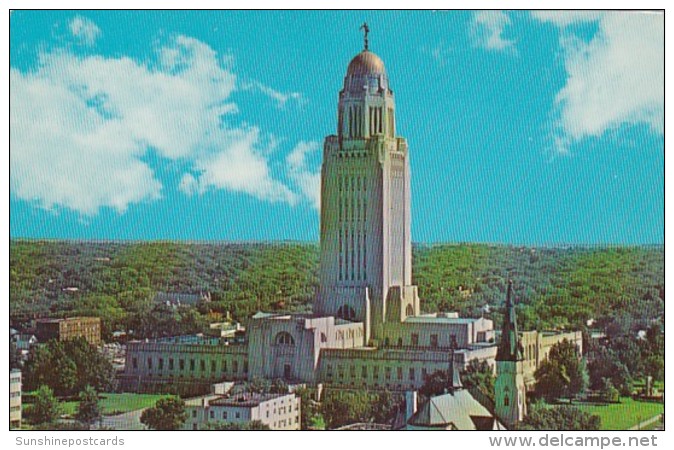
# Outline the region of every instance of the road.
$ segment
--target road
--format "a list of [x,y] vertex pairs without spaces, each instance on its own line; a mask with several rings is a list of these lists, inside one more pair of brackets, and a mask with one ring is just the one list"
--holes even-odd
[[108,429],[123,430],[123,431],[130,430],[144,430],[148,428],[140,422],[140,417],[144,409],[140,409],[117,415],[111,416],[103,416],[102,423],[91,428],[96,429],[101,426]]
[[660,420],[661,415],[659,414],[638,424],[629,429],[630,431],[635,430],[639,430],[644,428],[659,420]]

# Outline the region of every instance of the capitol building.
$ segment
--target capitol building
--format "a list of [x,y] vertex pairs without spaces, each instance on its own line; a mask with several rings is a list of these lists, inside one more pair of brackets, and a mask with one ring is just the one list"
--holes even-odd
[[[182,387],[186,393],[222,381],[281,378],[289,382],[345,388],[384,389],[399,392],[418,389],[429,374],[452,367],[464,368],[471,360],[486,361],[493,366],[503,382],[505,375],[498,373],[500,360],[516,360],[519,374],[514,374],[511,382],[533,388],[533,373],[554,343],[567,339],[581,347],[581,333],[542,332],[532,331],[518,333],[506,317],[502,333],[496,334],[493,321],[483,317],[465,318],[453,313],[422,314],[417,286],[412,283],[410,156],[414,149],[410,149],[405,138],[397,134],[394,92],[382,59],[369,50],[366,30],[365,47],[349,62],[338,98],[336,133],[325,137],[321,179],[320,247],[320,282],[311,314],[256,313],[248,322],[244,339],[237,341],[195,337],[179,337],[129,343],[122,383],[125,389],[140,391],[161,390],[161,384]],[[511,351],[499,350],[500,334],[507,340]]]

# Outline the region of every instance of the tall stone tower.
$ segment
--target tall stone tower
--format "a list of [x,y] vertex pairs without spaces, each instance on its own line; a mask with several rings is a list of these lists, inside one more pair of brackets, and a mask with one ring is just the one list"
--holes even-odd
[[509,281],[505,306],[506,310],[502,330],[501,341],[497,351],[496,360],[497,376],[495,384],[495,410],[496,414],[508,428],[514,427],[519,422],[523,420],[526,414],[526,390],[524,382],[523,351],[519,338],[517,329],[515,308],[512,299],[512,281]]
[[321,182],[321,224],[320,287],[314,310],[318,314],[335,315],[344,319],[364,322],[366,343],[378,341],[384,322],[402,322],[407,316],[419,314],[419,302],[416,287],[411,285],[410,186],[409,152],[406,140],[396,135],[395,108],[394,95],[382,60],[368,49],[368,25],[364,23],[365,39],[364,49],[352,59],[348,66],[343,87],[339,94],[337,121],[337,134],[325,137]]

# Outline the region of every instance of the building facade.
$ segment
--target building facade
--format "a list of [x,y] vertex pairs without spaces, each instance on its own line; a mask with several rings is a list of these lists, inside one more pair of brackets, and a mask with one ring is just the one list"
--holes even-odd
[[[449,313],[421,314],[417,288],[412,283],[410,220],[410,152],[406,140],[396,134],[395,103],[392,88],[382,60],[369,50],[366,40],[365,48],[348,64],[337,106],[337,133],[325,138],[321,179],[322,198],[321,217],[320,283],[312,314],[255,314],[247,325],[245,341],[234,345],[223,340],[202,340],[198,343],[163,340],[129,343],[122,385],[128,389],[147,390],[166,384],[204,389],[216,381],[261,378],[282,378],[292,382],[315,384],[322,383],[349,388],[386,389],[400,391],[419,388],[428,375],[438,370],[447,370],[451,363],[462,369],[472,360],[487,361],[493,368],[498,349],[493,321],[486,318],[462,318]],[[531,376],[546,353],[546,347],[564,335],[532,333],[523,341],[534,346],[521,363]]]
[[369,50],[366,42],[365,48],[349,62],[342,89],[339,93],[337,134],[325,137],[321,178],[321,221],[320,286],[314,309],[317,314],[335,316],[364,323],[365,343],[375,345],[383,338],[384,323],[401,323],[406,317],[418,315],[420,311],[417,290],[411,283],[412,271],[409,149],[404,138],[396,135],[394,95],[382,60]]
[[196,395],[207,391],[213,383],[225,380],[232,381],[241,381],[249,379],[248,349],[246,345],[231,344],[223,339],[192,336],[181,336],[148,341],[134,341],[127,343],[126,361],[123,374],[120,378],[121,389],[140,392],[163,391],[175,391],[185,395]]
[[101,342],[101,319],[98,317],[74,317],[62,319],[38,319],[36,322],[36,335],[39,341],[43,343],[53,339],[64,341],[82,337],[93,345],[99,345]]
[[226,395],[211,395],[188,400],[186,402],[187,419],[183,426],[183,430],[195,430],[213,428],[223,424],[236,424],[243,425],[254,421],[258,421],[268,426],[272,430],[300,430],[301,399],[294,394],[235,394],[230,396]]
[[10,370],[10,428],[20,428],[22,423],[22,375],[21,370]]

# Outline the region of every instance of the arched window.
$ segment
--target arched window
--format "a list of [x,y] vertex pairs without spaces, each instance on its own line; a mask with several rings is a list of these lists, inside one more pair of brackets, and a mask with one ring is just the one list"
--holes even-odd
[[275,339],[275,343],[278,345],[290,346],[294,346],[295,344],[294,338],[289,333],[285,332],[278,333]]
[[509,406],[509,398],[507,394],[506,394],[504,398],[504,406]]
[[323,343],[327,342],[327,337],[325,333],[321,332],[320,339],[321,337],[321,342]]
[[354,310],[351,306],[347,305],[341,305],[337,312],[337,317],[342,318],[340,319],[348,320],[350,321],[355,320],[355,312]]
[[412,305],[410,304],[408,304],[406,308],[406,315],[409,316],[414,316],[414,309]]

